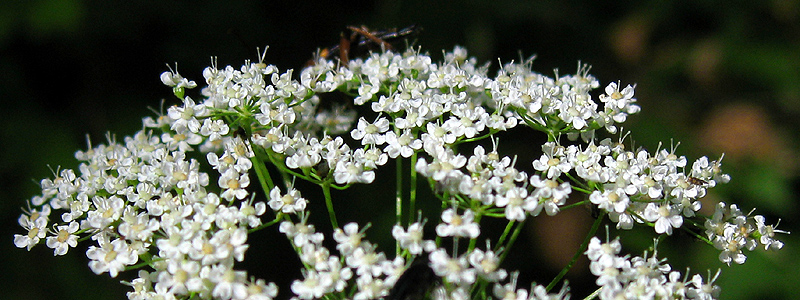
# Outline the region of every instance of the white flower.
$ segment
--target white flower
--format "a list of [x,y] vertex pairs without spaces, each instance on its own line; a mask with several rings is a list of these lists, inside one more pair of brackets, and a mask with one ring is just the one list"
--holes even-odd
[[68,225],[64,225],[58,226],[54,236],[47,237],[46,241],[46,245],[50,248],[54,248],[54,255],[63,255],[67,253],[69,247],[76,247],[77,245],[78,236],[73,233],[78,231],[79,227],[78,223],[72,220]]
[[679,211],[673,206],[667,203],[659,205],[651,202],[646,207],[643,213],[643,217],[650,222],[655,222],[655,231],[660,234],[666,233],[668,235],[672,235],[672,229],[681,227],[683,223],[683,218],[680,211]]
[[422,139],[425,140],[430,139],[439,141],[445,144],[453,144],[456,140],[458,136],[453,130],[456,128],[452,125],[445,126],[436,124],[432,122],[426,124],[426,133],[423,134]]
[[442,220],[445,223],[440,223],[436,228],[437,235],[444,237],[450,236],[461,237],[476,238],[480,233],[480,229],[478,224],[473,222],[474,216],[473,212],[468,209],[464,211],[464,215],[458,215],[455,209],[449,208],[442,213]]
[[103,229],[110,225],[113,222],[120,218],[124,208],[125,204],[123,200],[116,196],[107,197],[96,196],[92,199],[95,209],[88,212],[85,221],[87,225],[97,229]]
[[47,219],[46,215],[41,215],[35,211],[29,215],[22,215],[18,220],[19,223],[28,233],[24,235],[15,234],[14,239],[15,246],[19,248],[25,248],[29,251],[34,246],[39,243],[40,239],[45,238],[47,230]]
[[363,232],[359,231],[358,224],[354,222],[352,222],[345,225],[343,229],[338,228],[334,229],[333,236],[338,245],[336,247],[339,252],[344,256],[348,256],[353,253],[354,250],[362,246]]
[[223,120],[219,119],[218,120],[204,119],[201,127],[199,133],[204,136],[208,136],[211,141],[217,140],[222,138],[222,136],[227,135],[230,130],[227,124]]
[[264,214],[266,210],[267,205],[263,202],[256,202],[254,206],[252,202],[253,198],[248,201],[242,201],[239,208],[239,222],[242,224],[247,224],[251,228],[255,228],[262,224],[260,216]]
[[386,132],[389,128],[389,122],[386,118],[382,117],[375,121],[375,123],[369,124],[362,116],[357,123],[357,128],[351,131],[351,136],[357,140],[361,140],[362,145],[374,144],[375,145],[382,145],[385,141],[385,137],[382,133]]
[[724,231],[722,236],[715,240],[715,247],[722,250],[719,255],[719,259],[720,261],[729,265],[733,262],[739,264],[743,264],[747,258],[743,253],[742,249],[747,245],[747,241],[745,237],[739,233],[738,226],[730,225],[732,226],[725,226]]
[[423,223],[417,222],[410,225],[409,226],[407,231],[403,230],[402,226],[398,225],[394,225],[392,232],[393,237],[399,242],[401,247],[408,250],[411,254],[416,255],[421,254],[423,250],[427,252],[433,251],[436,247],[435,242],[431,240],[423,240]]
[[530,176],[530,182],[532,186],[537,187],[531,196],[544,202],[530,211],[533,216],[537,216],[543,207],[548,215],[552,216],[556,214],[560,211],[560,206],[563,206],[572,190],[569,182],[565,181],[559,184],[555,179],[541,179],[538,175]]
[[510,283],[504,285],[496,284],[493,291],[495,296],[502,300],[528,300],[528,291],[524,289],[516,289],[517,280],[519,273],[515,271],[512,275]]
[[263,103],[260,107],[260,113],[253,114],[258,122],[262,125],[275,125],[271,122],[276,122],[280,124],[292,124],[296,122],[297,115],[294,110],[290,109],[285,103],[280,103],[276,104],[272,103]]
[[458,155],[454,154],[452,150],[448,148],[442,148],[437,150],[432,162],[428,163],[425,159],[421,159],[417,162],[416,169],[420,173],[437,181],[443,181],[448,178],[454,178],[461,179],[464,174],[459,170],[467,163],[467,158],[459,154]]
[[207,277],[211,282],[216,284],[213,288],[211,295],[219,299],[243,299],[247,296],[246,277],[246,272],[242,271],[234,271],[231,267],[224,264],[219,264],[211,267]]
[[123,222],[119,225],[118,232],[130,240],[150,241],[153,233],[161,227],[158,220],[150,218],[146,212],[141,212],[137,215],[135,210],[130,206],[127,206],[123,215],[122,220]]
[[132,287],[133,287],[133,291],[131,291],[126,294],[129,300],[143,300],[155,298],[156,294],[153,290],[153,279],[157,279],[155,275],[143,270],[139,270],[138,275],[140,276],[129,283],[123,283]]
[[244,173],[240,174],[233,169],[231,169],[221,174],[218,180],[219,186],[224,189],[223,193],[219,196],[227,200],[239,199],[240,200],[245,198],[248,194],[246,189],[249,185],[250,181],[248,173]]
[[363,163],[366,168],[371,170],[375,169],[379,166],[384,165],[388,160],[388,155],[378,148],[371,148],[365,151],[364,148],[357,148],[353,153],[353,160],[359,162]]
[[593,237],[591,240],[585,253],[590,260],[594,263],[597,263],[604,268],[611,267],[615,267],[615,256],[621,252],[621,244],[618,238],[608,243],[601,243],[597,237]]
[[321,153],[324,147],[320,143],[318,139],[313,137],[309,138],[299,135],[295,139],[294,149],[295,151],[292,155],[286,158],[286,166],[293,169],[302,168],[308,168],[317,165],[322,159]]
[[90,259],[89,266],[94,273],[98,275],[107,271],[111,277],[116,277],[120,271],[124,270],[126,266],[135,264],[138,260],[138,254],[131,251],[125,240],[120,239],[116,239],[110,242],[101,237],[98,241],[100,247],[90,246],[86,253],[87,257]]
[[526,212],[536,212],[541,211],[537,197],[528,194],[528,192],[526,188],[515,187],[510,189],[503,194],[495,197],[495,205],[499,207],[505,207],[505,217],[509,220],[525,221],[526,216]]
[[505,279],[507,275],[507,271],[503,269],[499,268],[500,260],[497,254],[490,250],[485,251],[475,248],[468,258],[470,263],[485,280],[492,282],[497,282]]
[[199,292],[203,287],[203,280],[200,276],[200,265],[196,261],[181,259],[183,260],[179,260],[172,259],[167,261],[167,266],[166,270],[158,273],[158,281],[156,284],[156,290],[167,290],[171,293],[179,295],[186,295],[190,292]]
[[545,173],[546,178],[550,179],[554,179],[558,177],[563,173],[571,171],[571,165],[567,159],[562,159],[564,149],[563,147],[552,142],[548,142],[541,147],[544,153],[540,158],[532,163],[533,167],[538,171]]
[[720,287],[713,284],[716,280],[720,273],[718,269],[718,272],[712,277],[706,282],[703,279],[698,273],[694,275],[691,280],[692,287],[690,287],[686,295],[692,299],[708,300],[718,299],[720,292]]
[[399,156],[406,158],[410,157],[415,151],[421,149],[423,144],[421,140],[413,137],[409,129],[405,129],[400,136],[391,131],[386,133],[385,137],[387,145],[384,150],[391,158],[396,158]]
[[268,203],[271,209],[277,212],[280,212],[288,214],[295,214],[304,211],[307,204],[307,200],[301,196],[299,191],[293,188],[285,195],[281,195],[279,187],[276,186],[271,190],[269,195],[270,199]]
[[198,133],[201,126],[200,121],[195,117],[203,116],[207,113],[205,105],[201,104],[197,104],[189,97],[184,97],[184,107],[172,106],[167,111],[169,117],[172,121],[170,128],[180,133],[185,130],[188,130],[193,133]]
[[375,246],[367,246],[365,247],[359,247],[354,250],[351,255],[347,255],[346,260],[347,266],[356,270],[356,273],[361,277],[372,277],[374,278],[380,276],[383,272],[382,264],[386,261],[385,255],[382,253],[375,252]]
[[[774,238],[776,233],[784,233],[788,234],[789,232],[781,230],[775,229],[776,225],[766,225],[765,221],[765,217],[758,215],[752,217],[756,223],[757,229],[761,236],[759,240],[761,244],[765,246],[765,250],[771,250],[769,249],[778,250],[783,247],[784,243]],[[778,223],[781,221],[779,219]]]
[[474,283],[476,279],[476,269],[470,268],[466,258],[464,257],[451,258],[443,249],[439,249],[432,252],[429,257],[431,263],[431,267],[436,275],[446,279],[450,283],[458,285],[468,285]]
[[366,168],[363,163],[358,162],[341,160],[336,164],[336,168],[334,170],[334,178],[337,184],[367,183],[371,183],[375,178],[375,172]]
[[291,238],[293,243],[294,243],[295,247],[301,247],[307,243],[312,243],[317,244],[321,243],[324,237],[321,233],[316,233],[313,225],[305,225],[306,220],[304,218],[301,223],[295,224],[289,221],[285,221],[281,223],[279,227],[279,231],[287,235],[287,237]]
[[615,190],[610,190],[600,191],[594,190],[589,198],[590,202],[598,205],[599,208],[609,212],[624,213],[628,207],[630,201],[627,194],[623,193],[620,193]]
[[364,300],[377,299],[382,297],[388,294],[388,289],[386,285],[382,279],[374,278],[370,276],[361,276],[356,279],[358,290],[353,297],[354,300]]
[[249,300],[272,300],[276,297],[278,293],[278,289],[277,285],[273,281],[267,284],[265,280],[261,279],[252,279],[246,284],[248,296],[244,299]]
[[163,72],[160,76],[162,83],[168,86],[175,87],[180,87],[193,88],[197,86],[196,81],[191,81],[181,76],[178,72],[174,71],[170,67],[170,71]]

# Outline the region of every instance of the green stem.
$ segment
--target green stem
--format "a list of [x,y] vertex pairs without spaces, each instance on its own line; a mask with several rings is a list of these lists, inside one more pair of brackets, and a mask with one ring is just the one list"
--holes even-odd
[[[708,244],[709,245],[713,246],[713,242],[712,242],[707,238],[706,237],[699,234],[688,228],[688,226],[682,226],[681,229],[690,234],[696,238]],[[686,221],[694,226],[698,228],[704,228],[704,226],[698,223],[691,219],[687,218],[685,218]]]
[[549,292],[566,274],[573,266],[578,259],[586,250],[591,239],[599,228],[606,214],[604,210],[599,217],[596,219],[579,248],[574,255],[572,259],[561,271],[548,285],[545,289]]
[[568,172],[563,174],[568,177],[570,179],[571,183],[571,187],[575,190],[588,194],[591,194],[592,190],[593,189],[589,188],[588,184],[576,178],[571,174]]
[[285,165],[281,160],[273,158],[271,155],[267,155],[270,161],[275,167],[279,169],[280,172],[284,174],[284,181],[286,181],[286,186],[290,186],[291,182],[285,178],[286,174],[305,180],[309,182],[322,185],[322,182],[319,180],[311,177],[304,174],[298,173],[292,170],[285,166]]
[[269,197],[269,193],[274,186],[274,184],[271,178],[264,162],[259,156],[262,152],[257,151],[256,155],[250,158],[252,164],[258,178],[258,180],[266,197]]
[[414,152],[411,157],[410,166],[410,178],[409,182],[410,186],[409,195],[410,200],[409,207],[409,218],[408,223],[411,224],[414,222],[415,211],[415,204],[417,188],[417,173],[415,169],[416,164],[418,156],[417,157],[417,152]]
[[585,298],[583,299],[586,300],[590,300],[596,298],[602,290],[602,287],[599,288]]
[[283,220],[280,216],[281,215],[277,215],[275,219],[267,223],[265,223],[249,230],[248,229],[248,233],[250,233],[261,230],[261,229],[266,228],[275,224]]
[[522,221],[517,224],[517,226],[512,234],[512,235],[505,247],[499,258],[500,262],[504,261],[505,257],[509,253],[511,248],[515,242],[521,230],[524,226],[525,221]]
[[589,200],[584,200],[582,201],[581,201],[571,204],[560,207],[560,210],[563,211],[573,207],[581,206],[585,205],[588,201]]
[[[469,244],[467,251],[467,253],[471,253],[474,249],[477,241],[477,238],[471,238]],[[476,212],[475,215],[474,219],[474,223],[479,224],[480,224],[481,218],[482,216],[483,215]],[[489,250],[488,248],[487,251]]]
[[500,238],[499,238],[494,250],[494,251],[498,251],[499,250],[501,245],[504,243],[507,236],[511,229],[515,223],[516,222],[512,220],[510,221],[509,221],[503,233]]
[[[396,225],[402,225],[402,164],[402,159],[396,159]],[[400,246],[400,242],[398,239],[395,244],[396,248],[396,255],[399,255],[401,250]]]
[[400,225],[402,221],[402,163],[402,159],[396,159],[396,224]]
[[331,222],[332,228],[339,228],[332,202],[332,199],[330,191],[330,181],[326,181],[321,184],[322,189],[325,199],[325,201],[329,215],[330,220]]
[[472,142],[481,140],[494,136],[500,130],[490,129],[491,130],[487,133],[483,135],[467,139],[460,140],[456,141],[453,145],[458,145],[464,143]]

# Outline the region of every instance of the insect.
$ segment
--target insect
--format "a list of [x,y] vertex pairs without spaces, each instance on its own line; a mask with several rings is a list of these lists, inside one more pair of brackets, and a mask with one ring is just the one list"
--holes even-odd
[[421,300],[426,299],[433,289],[441,285],[442,281],[434,272],[429,265],[427,259],[418,259],[401,275],[384,300]]
[[[361,27],[351,26],[346,27],[352,32],[348,39],[343,32],[340,36],[340,43],[334,46],[320,50],[318,57],[328,59],[338,55],[340,61],[344,66],[348,65],[350,57],[362,55],[368,51],[387,50],[393,49],[392,43],[417,33],[422,29],[419,26],[413,25],[400,29],[395,28],[384,30],[379,30],[373,31],[362,25]],[[313,65],[315,61],[311,60],[307,65]]]
[[[340,33],[340,41],[337,45],[319,50],[315,57],[307,62],[305,66],[310,67],[315,66],[319,59],[327,60],[338,56],[341,66],[347,66],[352,57],[367,55],[369,51],[393,50],[393,44],[410,36],[422,30],[414,24],[401,29],[371,30],[365,26],[348,26],[347,29],[352,32],[348,38],[344,33]],[[353,96],[338,90],[325,93],[317,93],[318,101],[314,112],[315,116],[336,116],[336,118],[320,118],[325,120],[335,121],[333,123],[323,122],[323,130],[334,133],[338,130],[349,131],[355,118],[355,113],[353,105]]]
[[686,180],[689,184],[700,186],[709,184],[708,183],[708,182],[693,176],[688,176]]

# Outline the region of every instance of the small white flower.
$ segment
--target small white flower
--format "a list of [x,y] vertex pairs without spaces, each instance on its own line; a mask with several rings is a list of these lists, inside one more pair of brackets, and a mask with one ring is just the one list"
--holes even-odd
[[116,196],[107,197],[95,196],[92,200],[95,210],[88,211],[85,223],[95,229],[103,229],[110,225],[113,222],[119,219],[122,214],[125,204],[123,200]]
[[367,183],[371,183],[375,178],[375,172],[366,168],[363,163],[350,161],[346,161],[342,160],[337,163],[333,173],[335,182],[338,184]]
[[548,142],[541,147],[544,153],[540,158],[532,163],[533,167],[538,171],[545,173],[545,177],[549,179],[554,179],[559,177],[563,173],[571,171],[571,166],[568,160],[563,157],[564,148],[563,147],[552,142]]
[[406,158],[410,157],[415,151],[421,149],[423,144],[421,140],[412,136],[410,130],[405,129],[400,136],[391,131],[387,132],[385,136],[387,145],[384,151],[392,158],[396,158],[399,156]]
[[468,258],[470,263],[485,280],[492,282],[497,282],[505,279],[507,275],[507,271],[503,269],[499,268],[500,260],[497,254],[490,250],[485,251],[475,248]]
[[538,199],[532,195],[528,195],[527,189],[518,187],[515,187],[510,189],[503,194],[495,197],[495,204],[496,206],[505,208],[505,217],[509,220],[525,221],[526,217],[526,212],[537,212],[541,210]]
[[246,284],[248,296],[244,299],[251,300],[272,300],[277,297],[278,293],[278,289],[277,285],[273,281],[267,284],[265,280],[261,279],[254,279],[250,278],[252,279]]
[[[173,71],[170,66],[170,71],[163,72],[160,76],[162,83],[168,86],[175,87],[180,87],[193,88],[197,86],[196,81],[191,81],[181,76],[177,71]],[[177,69],[177,63],[176,66]]]
[[361,276],[356,279],[358,290],[353,297],[354,300],[364,300],[377,299],[387,295],[388,293],[388,289],[386,285],[382,279],[374,278],[370,276]]
[[474,215],[472,211],[468,209],[464,211],[464,215],[458,215],[455,209],[449,208],[442,213],[442,220],[445,223],[440,223],[436,228],[437,235],[444,237],[450,236],[461,237],[476,238],[480,233],[480,228],[478,224],[473,222],[474,220]]
[[357,127],[351,131],[351,135],[355,140],[360,140],[362,145],[366,145],[370,144],[375,145],[380,145],[385,143],[385,139],[384,132],[388,131],[390,125],[388,119],[382,117],[375,121],[375,123],[369,124],[363,117],[358,120]]
[[[759,240],[761,244],[765,246],[765,250],[771,250],[769,249],[778,250],[783,247],[784,243],[774,238],[776,233],[784,233],[789,234],[789,232],[782,230],[776,229],[777,225],[766,225],[765,221],[765,217],[758,215],[752,217],[756,223],[757,229],[761,236]],[[778,223],[781,221],[779,219]]]
[[354,222],[352,222],[345,225],[343,229],[338,228],[334,229],[333,235],[334,239],[338,244],[336,247],[339,252],[344,256],[348,256],[353,253],[354,250],[362,246],[363,232],[359,231],[358,224]]
[[177,295],[186,295],[190,292],[199,292],[203,287],[203,280],[200,276],[200,272],[201,268],[198,262],[184,259],[182,260],[168,260],[166,270],[158,273],[158,281],[156,284],[156,290],[166,290]]
[[219,299],[244,299],[247,294],[246,282],[247,278],[246,272],[233,270],[231,267],[223,264],[219,264],[211,267],[207,277],[211,282],[216,284],[213,288],[211,295]]
[[304,211],[307,204],[307,200],[301,196],[299,191],[293,188],[285,195],[281,195],[280,189],[276,186],[271,190],[269,195],[270,199],[268,203],[271,209],[277,212],[280,212],[288,214],[295,214]]
[[548,215],[552,216],[556,214],[560,211],[560,206],[565,205],[568,197],[572,190],[570,183],[566,181],[559,183],[554,179],[541,179],[538,175],[530,176],[530,182],[532,186],[536,187],[535,191],[534,191],[531,196],[543,202],[539,206],[535,207],[531,210],[531,215],[537,216],[543,207]]
[[301,223],[295,224],[289,221],[285,221],[281,223],[279,227],[279,231],[287,235],[292,241],[296,247],[301,247],[307,243],[312,243],[317,244],[321,243],[324,237],[321,233],[316,233],[313,225],[305,225],[306,219],[302,219]]
[[589,198],[591,203],[597,204],[600,209],[611,212],[621,213],[625,212],[628,207],[630,201],[627,194],[618,192],[614,190],[606,190],[601,192],[596,190],[597,191],[593,191]]
[[692,277],[691,282],[691,286],[687,292],[687,296],[692,299],[709,300],[718,299],[721,290],[719,286],[714,285],[714,283],[718,277],[720,273],[719,269],[713,277],[709,276],[710,278],[707,282],[703,280],[702,276],[696,274]]
[[111,277],[116,277],[120,271],[124,270],[126,266],[135,264],[138,260],[138,254],[131,251],[125,241],[121,239],[116,239],[110,242],[101,237],[98,241],[100,247],[90,246],[86,253],[87,257],[90,259],[89,266],[94,273],[98,275],[102,273],[108,272]]
[[511,282],[504,285],[496,284],[493,291],[495,296],[499,299],[506,300],[528,300],[528,291],[524,289],[517,289],[517,280],[519,273],[515,271],[511,276]]
[[666,233],[668,235],[672,235],[672,229],[681,227],[683,223],[683,218],[680,211],[679,211],[673,206],[667,203],[659,205],[651,202],[646,207],[643,213],[643,217],[650,222],[655,222],[655,231],[660,234]]
[[347,266],[356,270],[356,274],[362,277],[372,277],[374,278],[380,276],[383,272],[382,264],[386,261],[385,255],[383,253],[375,252],[375,246],[369,246],[367,247],[359,247],[354,250],[351,255],[346,256],[346,260]]
[[446,279],[450,283],[458,285],[468,285],[474,283],[476,279],[476,269],[470,268],[466,258],[464,257],[451,258],[443,249],[439,249],[432,252],[429,257],[431,263],[431,267],[436,275]]
[[34,246],[39,243],[42,238],[45,238],[47,230],[47,217],[39,214],[39,213],[35,211],[29,215],[23,215],[18,219],[19,223],[28,233],[24,235],[15,234],[14,239],[15,246],[19,248],[25,248],[29,251]]
[[593,237],[591,240],[585,253],[590,260],[599,264],[604,268],[611,267],[615,267],[615,256],[621,252],[621,244],[618,238],[606,243],[601,243],[599,238]]
[[411,254],[416,255],[421,254],[423,251],[428,252],[433,251],[436,247],[435,242],[431,240],[423,240],[423,223],[417,222],[410,225],[407,231],[403,230],[402,226],[398,225],[394,225],[392,232],[393,237],[399,242],[401,247],[408,250]]
[[224,189],[223,193],[219,196],[227,200],[239,199],[240,200],[245,198],[248,194],[246,189],[249,185],[250,181],[248,173],[241,174],[230,168],[227,172],[225,172],[219,177],[218,182],[219,186]]
[[54,255],[65,255],[70,247],[76,247],[77,245],[78,236],[73,233],[78,232],[79,226],[76,221],[71,221],[68,225],[64,225],[58,226],[54,236],[47,237],[46,242],[47,246],[54,249]]
[[224,136],[228,134],[230,130],[228,126],[224,121],[220,119],[218,120],[204,119],[201,127],[199,133],[204,136],[207,136],[212,141],[220,139]]

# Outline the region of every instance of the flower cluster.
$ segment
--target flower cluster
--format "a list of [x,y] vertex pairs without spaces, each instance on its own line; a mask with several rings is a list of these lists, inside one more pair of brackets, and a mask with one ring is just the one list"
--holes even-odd
[[621,252],[621,245],[618,239],[602,244],[599,239],[595,237],[591,239],[586,255],[590,260],[590,270],[597,277],[596,284],[601,287],[599,294],[599,299],[715,299],[719,296],[720,288],[713,284],[720,272],[707,281],[697,274],[690,279],[673,270],[666,260],[657,258],[657,251],[654,250],[652,256],[646,255],[633,257],[617,255]]
[[776,225],[766,225],[764,216],[758,215],[751,217],[742,213],[742,211],[734,204],[728,206],[723,202],[719,202],[715,208],[715,211],[711,218],[706,219],[705,226],[705,232],[709,239],[713,243],[714,247],[721,251],[719,260],[730,265],[731,261],[741,264],[745,262],[746,258],[741,249],[746,249],[751,252],[760,245],[764,246],[765,250],[778,250],[782,248],[784,243],[774,238],[776,233],[789,233],[785,231],[776,229]]
[[[696,235],[721,251],[720,261],[743,263],[742,247],[752,251],[759,242],[769,250],[783,247],[774,234],[784,232],[766,224],[763,216],[745,217],[736,206],[719,205],[713,217],[700,216],[701,199],[715,184],[728,182],[720,161],[703,157],[691,163],[672,149],[627,151],[621,142],[594,137],[600,131],[617,134],[617,125],[639,111],[632,86],[611,81],[597,98],[591,94],[602,85],[581,64],[576,74],[550,77],[531,71],[531,60],[503,64],[495,75],[489,75],[489,65],[481,65],[458,47],[437,64],[419,50],[374,52],[365,58],[352,58],[346,66],[320,58],[297,74],[262,62],[247,62],[240,68],[211,66],[202,72],[206,83],[196,100],[184,93],[198,85],[171,70],[160,77],[181,101],[156,118],[144,118],[144,129],[120,143],[110,136],[107,143],[76,153],[80,171],[61,170],[54,179],[41,180],[42,194],[32,198],[19,223],[27,233],[14,236],[15,246],[28,249],[42,242],[62,256],[81,241],[91,239],[89,267],[97,274],[106,273],[113,277],[129,269],[140,269],[128,299],[272,299],[278,295],[277,286],[233,267],[244,259],[249,232],[276,226],[300,257],[303,277],[294,281],[289,289],[293,299],[353,299],[404,298],[410,292],[447,299],[487,298],[492,294],[503,299],[569,299],[567,286],[555,294],[547,294],[561,276],[548,286],[532,285],[530,291],[517,287],[517,274],[499,267],[528,218],[589,204],[601,212],[587,238],[593,236],[606,215],[621,229],[650,225],[659,236],[705,222],[707,238]],[[587,253],[604,300],[621,295],[669,295],[704,299],[717,297],[701,279],[683,280],[658,259],[617,257],[619,247],[592,240]],[[409,174],[397,173],[396,223],[388,232],[398,242],[392,258],[366,239],[367,224],[348,223],[340,228],[331,191],[373,182],[391,158],[400,171],[407,160]],[[502,154],[496,133],[524,126],[547,136],[539,158],[528,162]],[[418,182],[427,182],[441,204],[434,237],[425,237],[426,223],[415,207]],[[333,232],[326,236],[309,223],[309,203],[324,201]],[[408,286],[411,265],[420,263],[442,286]],[[293,183],[299,179],[319,186],[325,199],[305,199]],[[494,217],[508,224],[502,235],[482,230],[481,220]],[[492,141],[490,151],[477,142],[482,140]],[[335,249],[326,248],[325,239],[335,241]]]
[[223,146],[225,150],[222,158],[209,153],[209,160],[220,175],[221,194],[209,191],[209,175],[200,171],[200,162],[186,157],[179,140],[155,137],[143,131],[121,143],[110,140],[108,144],[77,152],[76,157],[81,161],[79,177],[71,170],[62,170],[54,180],[46,179],[41,182],[43,194],[30,203],[39,208],[23,215],[19,221],[29,234],[14,236],[17,247],[31,247],[38,243],[50,222],[50,214],[58,210],[63,213],[53,216],[64,222],[49,232],[46,244],[58,255],[65,255],[70,247],[76,247],[79,234],[90,238],[97,244],[89,247],[86,254],[90,260],[89,266],[96,274],[107,273],[113,277],[139,261],[152,267],[152,272],[141,271],[139,278],[130,283],[136,290],[128,294],[130,299],[149,299],[158,295],[167,298],[196,294],[211,298],[243,298],[257,295],[272,296],[276,288],[261,281],[248,281],[244,272],[233,269],[234,262],[244,260],[248,229],[261,225],[260,217],[267,209],[263,202],[241,201],[234,207],[231,200],[244,198],[250,164],[245,152],[240,152],[243,140],[230,138]]

